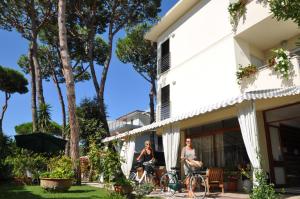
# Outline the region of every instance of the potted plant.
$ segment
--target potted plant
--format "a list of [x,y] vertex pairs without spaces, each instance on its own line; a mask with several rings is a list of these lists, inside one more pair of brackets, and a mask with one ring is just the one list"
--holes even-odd
[[273,54],[273,56],[268,60],[269,64],[270,67],[274,67],[274,69],[275,71],[280,73],[282,77],[288,79],[290,72],[290,68],[292,64],[290,60],[290,57],[288,52],[282,48],[277,48],[279,49],[274,49],[272,50]]
[[133,190],[133,188],[129,180],[128,180],[124,177],[123,176],[118,178],[117,178],[114,183],[114,188],[115,192],[120,193],[118,194],[126,195],[130,194]]
[[240,164],[238,167],[240,171],[241,175],[242,183],[243,190],[247,193],[251,193],[250,192],[252,189],[252,184],[251,180],[252,172],[251,165],[249,164]]
[[249,65],[244,67],[245,66],[239,65],[238,71],[236,73],[237,78],[238,82],[238,84],[241,84],[241,80],[246,77],[248,78],[253,75],[257,73],[258,71],[258,70],[257,66],[250,64]]
[[238,176],[238,172],[236,171],[232,171],[232,170],[230,171],[226,171],[225,174],[225,181],[227,185],[226,188],[227,186],[226,190],[230,192],[236,192],[237,190],[238,181],[239,177]]
[[66,156],[60,156],[51,159],[49,164],[48,167],[49,171],[42,174],[41,175],[40,184],[43,189],[50,191],[66,191],[71,187],[73,178],[74,176],[74,172],[72,168],[72,163],[70,158]]

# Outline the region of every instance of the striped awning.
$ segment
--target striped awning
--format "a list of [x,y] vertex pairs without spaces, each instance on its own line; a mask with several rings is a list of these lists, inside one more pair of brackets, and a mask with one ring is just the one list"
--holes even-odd
[[244,101],[252,100],[265,99],[275,98],[300,94],[300,86],[292,86],[294,87],[282,88],[272,89],[260,90],[250,91],[235,97],[225,100],[206,106],[195,108],[195,110],[191,112],[186,113],[160,121],[129,131],[119,134],[114,136],[108,137],[102,140],[103,143],[112,141],[118,139],[149,131],[174,123],[195,117],[199,116],[206,113],[212,112],[212,111],[231,106],[240,103]]

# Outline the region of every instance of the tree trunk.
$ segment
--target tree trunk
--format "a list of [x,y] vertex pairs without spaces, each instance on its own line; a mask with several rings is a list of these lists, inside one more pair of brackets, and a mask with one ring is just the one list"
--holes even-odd
[[30,70],[31,82],[31,103],[32,121],[32,128],[33,132],[37,132],[39,130],[38,127],[37,109],[36,100],[36,90],[35,71],[32,56],[32,51],[30,47],[29,51],[28,56],[30,67],[29,72]]
[[[155,107],[154,102],[156,95],[156,88],[155,79],[153,78],[151,78],[151,88],[149,96],[150,104],[149,102],[150,106],[150,123],[152,123],[156,121],[155,118]],[[153,149],[155,149],[155,132],[153,132],[150,134],[150,138],[152,145]]]
[[107,75],[109,68],[111,60],[112,53],[113,37],[112,29],[112,25],[110,25],[109,28],[109,35],[108,50],[108,54],[106,59],[104,65],[102,72],[100,84],[99,91],[99,102],[100,114],[101,118],[100,118],[103,123],[103,127],[106,131],[108,136],[109,134],[109,130],[106,116],[104,100],[104,94],[105,86]]
[[61,89],[56,75],[54,70],[53,69],[52,78],[52,79],[56,87],[58,95],[61,108],[62,114],[62,119],[63,137],[65,132],[66,126],[66,118],[65,105]]
[[40,64],[39,64],[38,60],[37,49],[38,49],[37,38],[38,33],[36,21],[37,23],[37,16],[35,8],[35,1],[33,0],[31,0],[29,5],[30,7],[28,15],[29,15],[31,23],[31,44],[30,49],[32,54],[31,54],[34,67],[35,71],[36,88],[38,100],[38,105],[43,104],[45,104],[45,102],[43,94],[42,77]]
[[5,92],[5,102],[2,108],[2,111],[0,117],[0,134],[3,134],[3,129],[2,125],[4,116],[8,106],[8,100],[10,99],[11,95],[9,93]]
[[58,5],[58,19],[59,35],[60,53],[63,66],[63,71],[66,83],[67,90],[68,108],[69,115],[70,133],[70,153],[72,161],[74,171],[76,176],[77,184],[81,184],[80,166],[79,153],[79,127],[75,111],[76,111],[76,106],[75,89],[73,73],[72,68],[70,62],[70,58],[67,43],[67,32],[65,22],[66,24],[65,8],[66,10],[66,0],[59,0]]
[[60,86],[56,75],[55,70],[53,70],[52,75],[52,79],[56,86],[61,107],[62,115],[62,135],[65,140],[67,140],[67,142],[65,148],[65,155],[68,156],[69,156],[69,139],[67,134],[66,133],[66,118],[65,105],[64,100]]
[[[36,80],[37,94],[38,100],[38,104],[45,104],[45,102],[43,92],[42,76],[40,68],[40,65],[38,61],[37,54],[37,40],[36,35],[32,42],[32,57],[35,70]],[[34,34],[36,34],[35,32]]]
[[94,42],[95,32],[96,31],[92,30],[89,32],[88,43],[88,57],[90,69],[93,82],[96,93],[97,99],[99,103],[100,96],[99,98],[99,89],[100,91],[99,85],[96,74],[94,66]]

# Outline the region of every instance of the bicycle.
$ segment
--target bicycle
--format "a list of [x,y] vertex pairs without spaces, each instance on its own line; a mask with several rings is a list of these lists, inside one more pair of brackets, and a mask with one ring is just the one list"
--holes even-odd
[[172,167],[170,171],[164,174],[161,178],[160,182],[161,192],[166,192],[165,188],[169,189],[167,193],[165,193],[166,196],[173,197],[176,192],[176,191],[181,192],[183,187],[186,185],[182,182],[184,182],[189,178],[190,191],[191,190],[193,190],[193,197],[197,199],[204,199],[206,195],[207,191],[206,182],[205,184],[205,179],[202,174],[204,172],[201,170],[189,170],[187,175],[183,181],[179,180],[177,172],[179,172],[179,168],[175,167]]
[[[130,176],[129,174],[129,179],[137,184],[151,183],[151,182],[153,178],[153,173],[154,169],[153,167],[154,161],[150,160],[151,161],[141,163],[139,162],[135,169],[136,170],[131,171]],[[141,176],[138,175],[138,169],[143,169],[143,172]]]

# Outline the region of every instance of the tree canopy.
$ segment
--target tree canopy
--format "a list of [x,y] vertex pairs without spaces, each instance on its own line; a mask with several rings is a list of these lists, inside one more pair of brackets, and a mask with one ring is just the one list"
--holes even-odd
[[19,72],[13,69],[7,68],[0,65],[0,91],[4,92],[5,95],[5,99],[0,116],[0,134],[2,134],[3,133],[2,126],[3,119],[6,111],[8,107],[8,102],[12,94],[16,93],[23,94],[28,92],[28,88],[27,87],[28,83],[26,78]]
[[151,43],[151,42],[144,39],[145,33],[149,30],[151,26],[146,23],[142,23],[131,29],[128,28],[126,37],[118,40],[117,45],[116,54],[119,59],[124,63],[131,63],[136,71],[142,75],[148,82],[151,82],[151,78],[154,77],[156,78],[156,67],[157,57],[156,59],[157,54],[156,45]]
[[144,35],[152,27],[146,23],[142,23],[132,28],[128,28],[127,31],[126,37],[118,40],[117,45],[116,53],[118,58],[124,63],[131,63],[134,69],[147,81],[151,84],[151,90],[149,94],[150,102],[150,109],[151,123],[155,121],[154,99],[156,96],[156,81],[157,69],[156,65],[157,61],[157,53],[156,44],[152,44],[151,42],[144,39]]
[[28,81],[27,80],[22,73],[13,69],[7,68],[0,65],[0,90],[9,94],[17,93],[22,94],[27,93],[28,91],[28,87],[27,89]]
[[[33,132],[32,126],[32,122],[28,122],[26,123],[20,124],[15,126],[15,131],[17,135],[29,134]],[[47,133],[54,135],[61,135],[62,133],[62,129],[60,125],[53,121],[51,121],[50,126],[50,127],[46,133]]]

